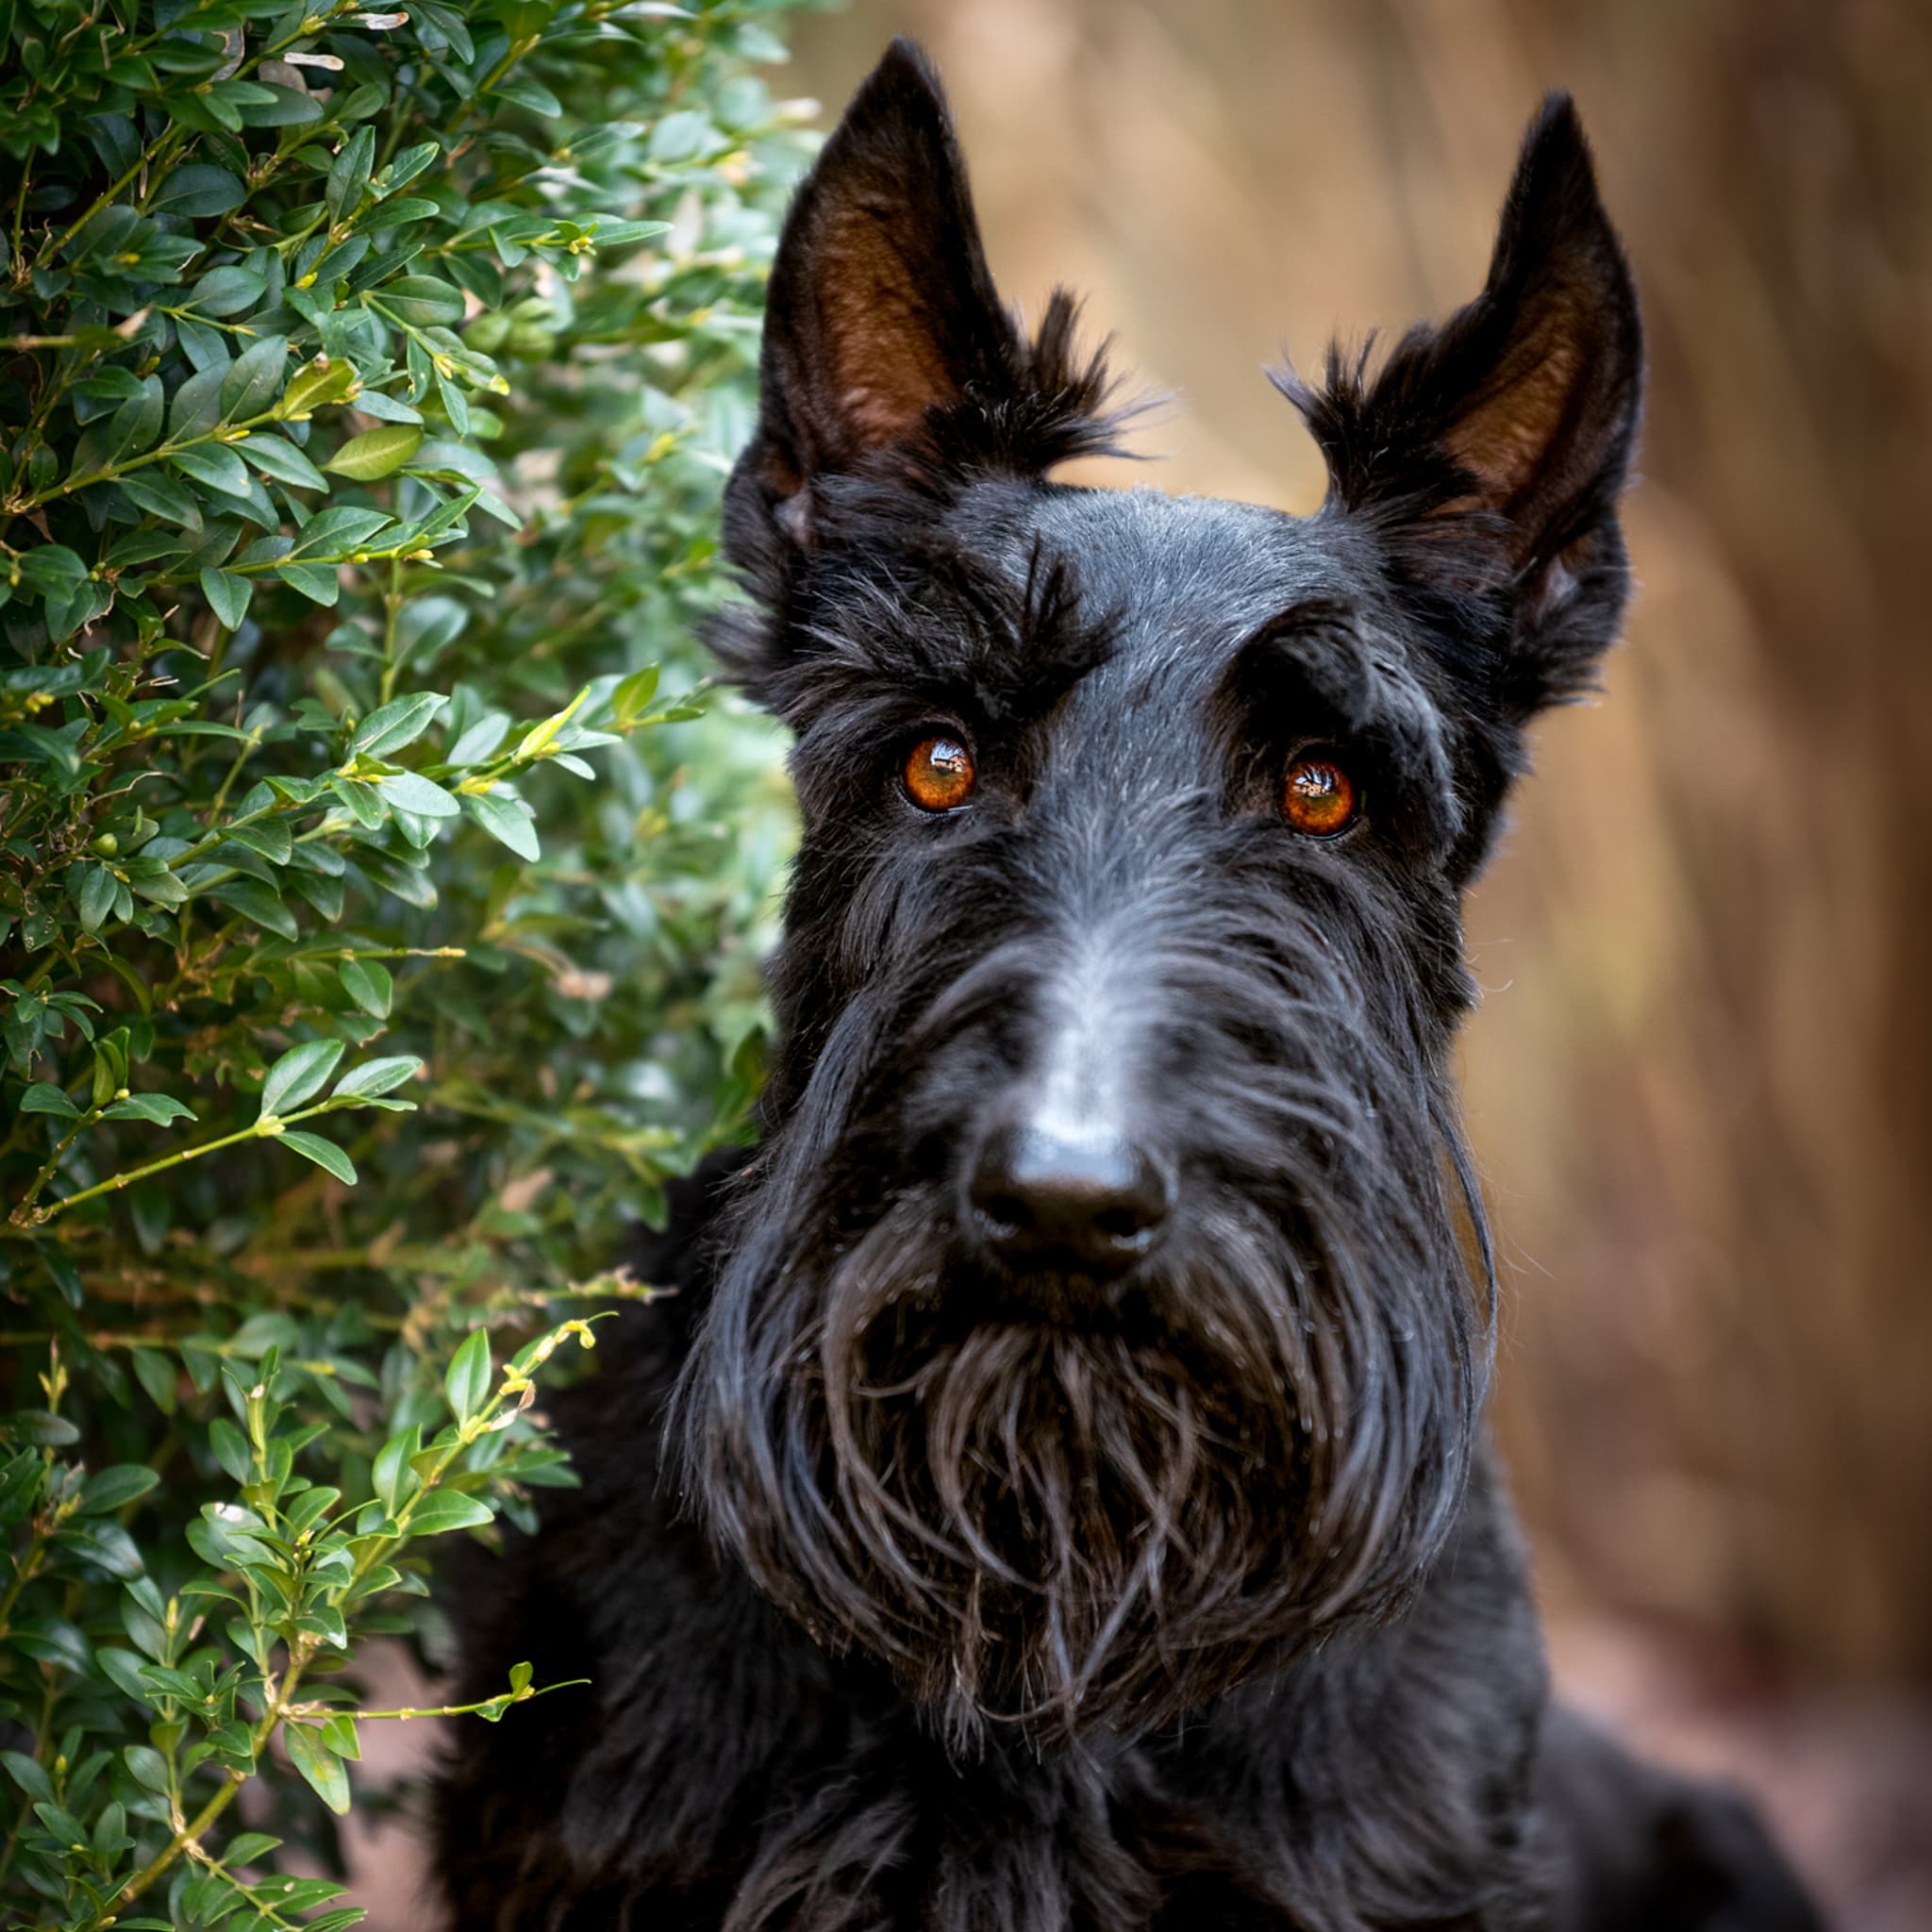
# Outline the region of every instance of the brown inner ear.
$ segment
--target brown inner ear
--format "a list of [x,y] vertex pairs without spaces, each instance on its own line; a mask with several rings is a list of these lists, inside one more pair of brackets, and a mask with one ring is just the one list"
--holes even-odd
[[1574,345],[1558,341],[1549,345],[1539,362],[1504,391],[1453,426],[1444,441],[1451,454],[1485,482],[1486,492],[1505,507],[1536,476],[1565,417],[1582,354]]
[[819,281],[823,341],[844,425],[854,445],[841,454],[879,446],[917,430],[928,407],[958,401],[958,390],[945,357],[941,321],[918,291],[914,270],[894,245],[890,231],[891,209],[864,201],[835,216],[824,244],[824,268]]
[[1590,418],[1592,377],[1599,357],[1588,303],[1574,291],[1558,288],[1542,300],[1541,312],[1524,327],[1478,398],[1444,428],[1441,446],[1478,480],[1480,505],[1505,513],[1511,522],[1510,546],[1520,559],[1539,548],[1547,522],[1558,513],[1600,455]]

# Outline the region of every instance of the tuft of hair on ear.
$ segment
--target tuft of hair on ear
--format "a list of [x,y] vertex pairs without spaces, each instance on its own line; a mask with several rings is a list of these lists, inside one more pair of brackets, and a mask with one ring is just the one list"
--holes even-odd
[[1331,502],[1373,520],[1398,575],[1466,627],[1499,610],[1510,635],[1499,654],[1483,653],[1490,698],[1516,721],[1588,688],[1622,618],[1629,575],[1616,511],[1639,428],[1644,362],[1636,287],[1598,192],[1588,143],[1569,95],[1550,94],[1529,126],[1502,215],[1484,291],[1443,324],[1413,326],[1375,369],[1366,350],[1351,355],[1333,345],[1319,388],[1284,369],[1271,377],[1300,411],[1328,462]]
[[896,39],[862,86],[794,197],[784,225],[768,291],[758,429],[726,487],[724,547],[766,602],[777,601],[801,558],[824,541],[828,498],[845,479],[869,479],[926,491],[978,470],[1034,477],[1076,456],[1119,451],[1119,435],[1134,406],[1119,407],[1104,347],[1084,353],[1075,343],[1076,302],[1057,289],[1030,339],[1002,305],[986,262],[963,162],[939,80],[915,43]]

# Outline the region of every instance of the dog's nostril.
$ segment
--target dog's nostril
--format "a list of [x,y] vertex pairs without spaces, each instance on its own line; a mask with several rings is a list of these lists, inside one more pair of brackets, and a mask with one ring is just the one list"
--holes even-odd
[[1120,1272],[1150,1249],[1172,1207],[1172,1182],[1146,1152],[1117,1133],[1066,1137],[1036,1126],[1010,1125],[992,1133],[979,1150],[969,1191],[979,1237],[991,1251],[1009,1262],[1106,1274]]
[[1146,1224],[1138,1212],[1131,1208],[1118,1208],[1104,1210],[1094,1216],[1095,1226],[1107,1237],[1120,1242],[1140,1240],[1146,1232]]
[[1032,1217],[1025,1202],[1016,1195],[999,1193],[975,1197],[975,1206],[986,1220],[998,1226],[1017,1228],[1025,1224]]

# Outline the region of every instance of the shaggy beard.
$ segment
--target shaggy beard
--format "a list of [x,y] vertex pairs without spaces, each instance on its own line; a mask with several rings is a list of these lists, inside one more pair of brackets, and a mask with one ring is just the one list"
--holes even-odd
[[830,1648],[874,1655],[959,1746],[992,1721],[1017,1722],[1041,1741],[1158,1726],[1325,1639],[1341,1621],[1388,1615],[1421,1578],[1455,1514],[1481,1383],[1480,1324],[1451,1237],[1416,1224],[1413,1202],[1384,1211],[1372,1254],[1231,1217],[1211,1231],[1212,1267],[1177,1266],[1106,1306],[1049,1323],[1026,1303],[989,1321],[1001,1291],[950,1254],[931,1262],[935,1204],[915,1192],[887,1210],[815,1280],[795,1263],[768,1272],[755,1228],[728,1269],[679,1395],[683,1453],[714,1529],[766,1593]]

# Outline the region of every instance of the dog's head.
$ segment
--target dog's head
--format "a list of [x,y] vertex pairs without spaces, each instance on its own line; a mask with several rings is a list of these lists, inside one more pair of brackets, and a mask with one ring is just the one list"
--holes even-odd
[[1055,463],[1112,445],[1120,423],[1100,361],[1076,356],[1064,295],[1027,338],[994,294],[941,94],[917,52],[899,43],[865,84],[792,205],[770,288],[760,423],[727,491],[725,541],[757,602],[718,635],[727,669],[792,727],[804,838],[773,982],[783,1031],[765,1129],[678,1401],[682,1464],[702,1513],[771,1596],[829,1643],[873,1653],[956,1732],[1008,1715],[1044,1735],[1158,1724],[1352,1620],[1386,1615],[1424,1574],[1455,1516],[1484,1390],[1491,1315],[1486,1243],[1447,1086],[1447,1048],[1469,996],[1457,897],[1484,853],[1533,713],[1586,685],[1621,616],[1627,576],[1615,511],[1638,418],[1641,354],[1635,296],[1569,103],[1547,103],[1528,134],[1484,291],[1442,326],[1413,329],[1374,372],[1333,357],[1324,387],[1277,377],[1327,454],[1333,487],[1318,515],[1050,483]]

